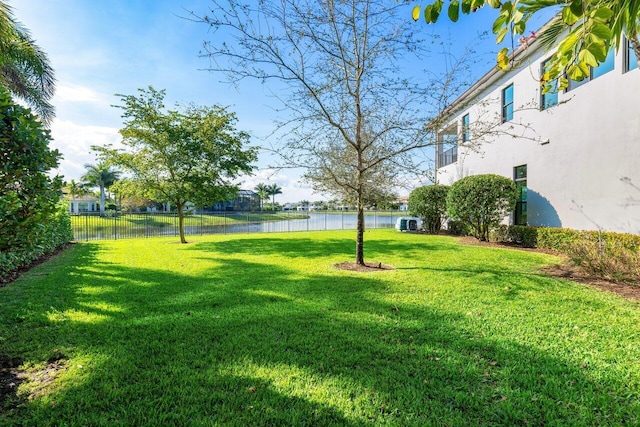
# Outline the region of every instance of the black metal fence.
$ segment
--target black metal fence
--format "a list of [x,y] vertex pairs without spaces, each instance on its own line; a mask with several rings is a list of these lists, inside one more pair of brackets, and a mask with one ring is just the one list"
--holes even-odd
[[[207,212],[186,215],[184,219],[185,235],[247,233],[307,231],[356,229],[357,219],[355,211],[326,211],[292,212]],[[179,236],[179,222],[177,212],[142,212],[140,213],[109,213],[105,216],[94,214],[79,214],[71,216],[72,227],[76,241],[151,237],[160,236]],[[365,215],[365,227],[369,229],[394,227],[398,217],[408,215],[404,211],[367,211]]]

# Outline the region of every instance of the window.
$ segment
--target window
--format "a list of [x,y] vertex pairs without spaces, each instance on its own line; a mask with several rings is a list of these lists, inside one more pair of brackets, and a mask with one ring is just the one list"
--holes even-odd
[[590,74],[584,80],[580,81],[569,80],[568,90],[572,90],[576,88],[581,86],[589,81],[594,79],[605,74],[614,69],[615,55],[615,51],[613,47],[609,51],[605,60],[596,67],[590,68]]
[[638,59],[636,55],[632,45],[629,41],[630,40],[626,40],[627,47],[626,52],[625,60],[626,64],[625,65],[625,69],[626,71],[630,71],[638,68]]
[[[557,79],[552,82],[550,82],[551,90],[546,93],[541,93],[541,101],[540,103],[542,111],[553,106],[557,105],[558,101],[558,93],[557,91],[558,83]],[[542,63],[541,74],[545,74],[549,60],[547,60]]]
[[502,116],[503,122],[509,121],[513,119],[514,107],[513,109],[514,91],[513,84],[512,84],[502,90]]
[[457,162],[458,146],[458,139],[456,134],[442,134],[440,141],[437,146],[437,151],[438,155],[437,162],[437,167],[442,167]]
[[470,141],[469,114],[467,114],[462,117],[462,142],[466,142]]
[[515,209],[514,218],[514,225],[527,225],[527,165],[514,167],[514,180],[516,187],[518,196]]
[[615,52],[614,48],[610,49],[606,58],[604,62],[600,63],[597,67],[591,69],[591,79],[594,79],[611,71],[614,69]]

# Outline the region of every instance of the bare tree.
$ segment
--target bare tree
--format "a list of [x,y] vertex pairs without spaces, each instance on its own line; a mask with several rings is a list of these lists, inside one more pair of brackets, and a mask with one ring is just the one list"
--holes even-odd
[[[430,45],[411,32],[418,29],[406,19],[407,3],[384,0],[280,0],[264,1],[214,0],[209,16],[200,17],[193,14],[193,19],[211,26],[213,41],[205,42],[203,55],[211,59],[210,71],[224,72],[235,84],[248,76],[266,82],[276,79],[281,85],[271,88],[290,114],[290,120],[280,124],[280,131],[287,136],[276,150],[283,155],[286,165],[308,167],[307,176],[316,187],[353,200],[357,208],[356,264],[364,265],[364,209],[372,188],[387,190],[394,185],[395,168],[415,169],[414,159],[407,155],[410,151],[432,145],[440,111],[451,99],[440,92],[443,88],[457,87],[448,76],[438,76],[437,87],[423,81],[406,79],[408,58],[425,53]],[[436,98],[438,103],[426,104]]]

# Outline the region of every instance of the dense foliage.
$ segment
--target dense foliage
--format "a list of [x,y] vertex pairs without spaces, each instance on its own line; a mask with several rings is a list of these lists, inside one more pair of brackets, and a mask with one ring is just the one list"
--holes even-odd
[[251,163],[257,159],[256,148],[246,146],[250,135],[235,128],[237,120],[235,114],[220,106],[199,106],[191,105],[175,110],[166,109],[164,105],[165,90],[140,89],[138,95],[120,95],[123,105],[117,106],[123,110],[124,127],[119,131],[123,138],[124,151],[107,147],[94,147],[108,164],[116,165],[132,175],[131,182],[132,188],[137,190],[138,195],[162,202],[169,202],[178,209],[181,242],[186,243],[183,224],[185,207],[189,201],[198,206],[207,206],[219,201],[233,199],[238,189],[236,182],[238,176],[253,169]]
[[514,208],[517,198],[516,187],[512,180],[505,177],[493,174],[484,174],[466,177],[454,183],[449,190],[447,198],[447,213],[451,219],[462,221],[470,227],[471,234],[480,240],[488,240],[491,229],[496,227]]
[[414,189],[409,196],[408,205],[409,211],[411,215],[420,217],[425,228],[429,233],[438,233],[442,225],[442,221],[446,212],[446,200],[449,187],[444,185],[437,184],[435,185],[425,186]]
[[62,181],[60,177],[49,177],[48,172],[57,166],[61,156],[59,151],[49,149],[50,134],[27,108],[15,104],[8,93],[0,88],[0,167],[0,254],[0,276],[4,276],[10,270],[21,267],[41,255],[72,239],[70,227],[60,215],[57,207],[61,194]]

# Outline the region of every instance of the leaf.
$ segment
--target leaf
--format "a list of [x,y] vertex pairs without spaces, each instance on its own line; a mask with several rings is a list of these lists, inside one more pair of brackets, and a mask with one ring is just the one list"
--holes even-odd
[[501,5],[501,0],[487,0],[487,4],[488,3],[490,7],[495,8],[499,8]]
[[595,58],[598,62],[604,62],[607,56],[607,52],[606,45],[601,41],[595,41],[590,43],[586,48]]
[[428,24],[434,23],[435,21],[431,19],[432,13],[431,15],[432,8],[433,10],[433,5],[429,5],[424,8],[424,12],[423,12],[425,20]]
[[611,31],[606,24],[595,24],[591,30],[591,35],[592,35],[606,42],[612,39],[612,35]]
[[578,57],[578,61],[582,62],[592,67],[596,67],[598,64],[598,62],[595,57],[589,50],[585,49],[584,49],[579,52]]
[[564,54],[565,53],[571,51],[579,40],[579,34],[574,31],[565,37],[558,47],[558,51]]
[[471,0],[463,0],[462,3],[461,9],[464,14],[469,14],[471,10]]
[[412,17],[414,21],[417,21],[419,18],[420,16],[421,8],[418,4],[418,6],[415,6],[412,11]]
[[448,15],[451,21],[456,23],[459,17],[459,3],[457,0],[453,0],[450,4],[448,10]]
[[523,21],[521,21],[514,25],[514,29],[513,30],[515,34],[523,34],[526,29],[526,23]]
[[497,56],[497,67],[502,70],[505,71],[507,70],[510,62],[508,53],[510,49],[506,48],[502,48],[499,52]]
[[572,11],[570,7],[564,7],[562,10],[562,18],[563,22],[567,25],[572,25],[576,23],[578,21],[579,17],[575,15]]
[[614,13],[610,8],[606,7],[601,7],[591,12],[590,15],[593,19],[601,21],[608,21],[614,14]]
[[500,15],[494,22],[492,30],[494,34],[498,33],[499,32],[501,27],[502,27],[506,24],[507,18],[506,16]]
[[582,17],[584,13],[583,6],[583,0],[573,0],[569,6],[570,9],[573,14],[574,15],[578,17]]
[[499,32],[496,37],[496,43],[499,44],[502,42],[508,31],[508,29],[507,27],[503,27]]

